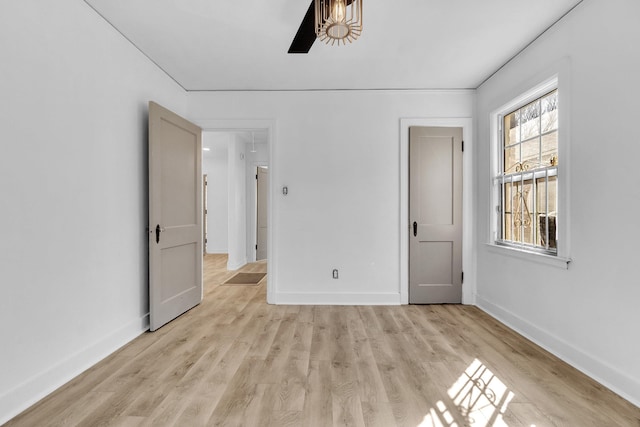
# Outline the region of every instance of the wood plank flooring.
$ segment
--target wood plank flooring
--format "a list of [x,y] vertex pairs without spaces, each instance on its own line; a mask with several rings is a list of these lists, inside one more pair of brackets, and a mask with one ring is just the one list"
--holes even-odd
[[[205,302],[154,333],[145,333],[6,424],[10,426],[368,426],[392,427],[460,426],[640,426],[640,410],[477,309],[469,306],[276,306],[265,304],[265,285],[253,286],[219,286],[235,273],[225,271],[225,256],[207,256],[205,260]],[[266,272],[266,263],[253,263],[240,270],[244,272]]]

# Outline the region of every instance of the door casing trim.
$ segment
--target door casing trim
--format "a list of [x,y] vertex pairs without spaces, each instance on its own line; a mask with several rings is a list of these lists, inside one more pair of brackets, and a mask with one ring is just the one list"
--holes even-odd
[[400,118],[400,193],[399,238],[400,273],[399,282],[400,304],[409,304],[409,162],[409,127],[415,126],[432,127],[459,127],[463,129],[464,152],[462,161],[463,187],[463,195],[462,208],[463,212],[462,265],[464,276],[464,281],[462,285],[462,303],[471,305],[475,304],[476,285],[475,280],[474,230],[473,218],[474,204],[473,177],[474,169],[473,118],[432,118],[427,117],[423,118]]

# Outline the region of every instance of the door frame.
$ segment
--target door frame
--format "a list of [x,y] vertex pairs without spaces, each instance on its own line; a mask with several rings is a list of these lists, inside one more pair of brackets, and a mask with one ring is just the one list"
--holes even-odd
[[268,164],[270,171],[270,179],[268,193],[268,206],[267,219],[268,225],[267,250],[269,255],[267,259],[267,303],[272,304],[276,303],[275,299],[277,286],[277,246],[274,241],[277,237],[277,208],[278,198],[274,197],[276,186],[277,170],[275,162],[276,121],[272,119],[258,119],[252,120],[236,119],[226,119],[222,120],[214,119],[200,119],[191,121],[201,127],[203,132],[238,132],[265,131],[268,137],[267,141],[268,149]]
[[462,161],[463,187],[462,213],[463,217],[462,230],[462,266],[465,277],[462,286],[462,304],[475,304],[476,285],[475,280],[475,260],[473,248],[474,238],[473,214],[474,210],[474,190],[473,179],[474,173],[473,118],[400,118],[400,225],[399,229],[400,243],[399,251],[400,255],[400,304],[409,304],[409,231],[410,227],[409,214],[409,128],[413,126],[430,127],[458,127],[463,129],[464,152]]

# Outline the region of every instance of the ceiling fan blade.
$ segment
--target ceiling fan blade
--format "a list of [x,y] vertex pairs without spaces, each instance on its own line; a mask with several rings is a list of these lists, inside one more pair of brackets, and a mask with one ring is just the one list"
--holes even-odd
[[315,29],[315,15],[314,0],[311,0],[310,5],[302,21],[290,47],[288,53],[292,54],[304,53],[304,54],[308,53],[316,38]]

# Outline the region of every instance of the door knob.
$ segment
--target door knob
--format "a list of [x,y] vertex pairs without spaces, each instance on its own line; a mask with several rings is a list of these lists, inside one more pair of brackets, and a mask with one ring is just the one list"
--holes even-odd
[[414,221],[413,224],[413,233],[414,237],[417,236],[417,222]]
[[156,243],[158,244],[160,240],[160,233],[166,230],[164,229],[166,228],[161,228],[159,224],[158,224],[155,229],[156,239]]

